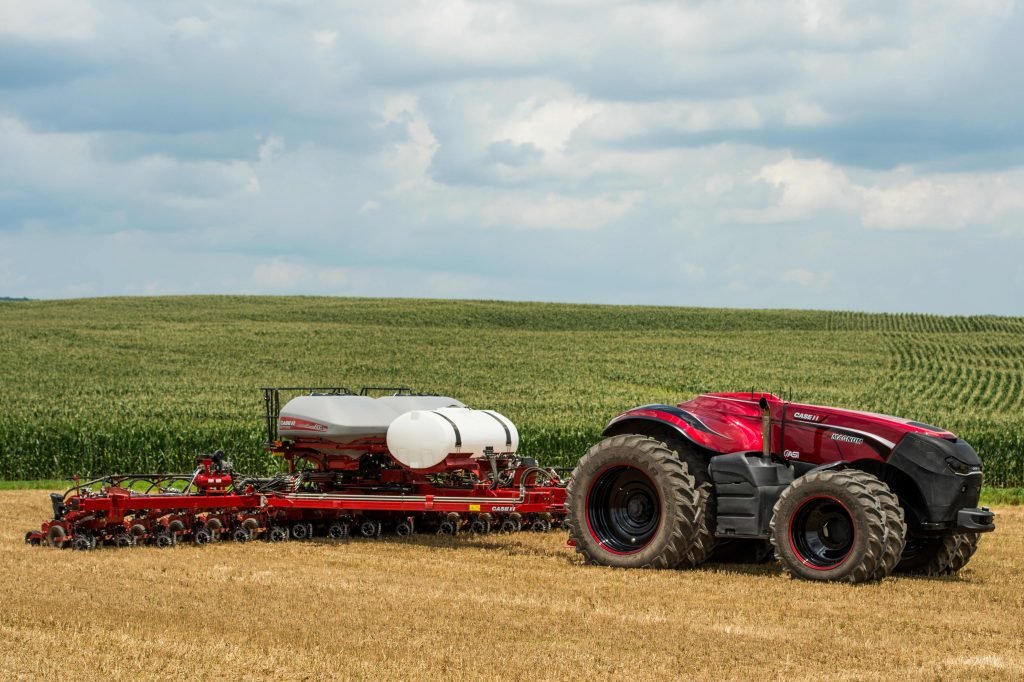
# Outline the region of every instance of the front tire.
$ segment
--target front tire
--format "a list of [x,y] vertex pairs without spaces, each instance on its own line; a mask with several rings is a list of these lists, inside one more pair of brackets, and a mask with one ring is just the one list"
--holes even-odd
[[910,574],[936,577],[956,574],[968,563],[976,551],[980,536],[977,532],[958,535],[947,535],[936,537],[918,537],[909,539],[901,560],[896,568],[897,572]]
[[889,536],[887,513],[877,498],[878,486],[887,488],[880,480],[870,474],[857,470],[840,470],[830,469],[811,472],[796,480],[784,490],[775,506],[771,526],[771,538],[777,558],[787,572],[796,577],[811,580],[840,581],[859,583],[879,579],[885,572]]
[[646,436],[628,434],[610,437],[593,446],[579,461],[569,481],[567,491],[568,524],[570,539],[589,563],[626,568],[672,568],[684,561],[694,544],[700,523],[700,495],[686,465],[664,443]]

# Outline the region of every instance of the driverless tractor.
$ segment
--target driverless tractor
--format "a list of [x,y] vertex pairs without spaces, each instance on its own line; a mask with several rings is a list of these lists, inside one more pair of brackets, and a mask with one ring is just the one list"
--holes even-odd
[[945,576],[961,569],[975,552],[980,534],[994,530],[994,514],[980,507],[981,461],[971,446],[944,429],[896,417],[789,402],[769,393],[713,393],[676,405],[648,405],[623,412],[606,426],[603,439],[582,457],[569,478],[518,453],[519,435],[514,423],[496,411],[472,409],[451,397],[417,394],[408,389],[265,388],[266,450],[283,460],[282,473],[264,478],[237,473],[221,452],[199,458],[192,473],[113,475],[82,483],[51,497],[54,517],[24,537],[27,543],[90,550],[102,545],[171,547],[185,541],[200,545],[221,541],[343,539],[355,534],[367,538],[427,531],[446,535],[569,528],[569,543],[591,563],[619,567],[687,568],[711,559],[765,561],[774,554],[787,572],[804,579],[858,582],[880,580],[895,570]]
[[568,481],[569,543],[591,563],[620,567],[687,568],[717,557],[727,561],[777,558],[786,572],[803,579],[860,582],[879,580],[895,571],[936,575],[955,574],[973,557],[981,534],[994,530],[994,514],[986,508],[978,508],[982,478],[982,463],[973,447],[950,432],[928,424],[880,414],[790,402],[770,393],[708,393],[677,405],[645,405],[614,417],[602,433],[605,437],[582,457]]

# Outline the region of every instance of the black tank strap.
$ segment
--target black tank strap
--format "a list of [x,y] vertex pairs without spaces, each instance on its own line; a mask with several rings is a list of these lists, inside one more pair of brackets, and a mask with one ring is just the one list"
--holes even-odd
[[511,448],[512,442],[511,433],[507,423],[494,412],[487,410],[483,410],[481,411],[495,419],[504,429],[506,437],[506,446]]
[[456,448],[461,448],[462,444],[461,433],[454,421],[449,418],[440,412],[435,411],[432,413],[436,414],[444,419],[452,426],[455,436],[456,441],[455,444]]

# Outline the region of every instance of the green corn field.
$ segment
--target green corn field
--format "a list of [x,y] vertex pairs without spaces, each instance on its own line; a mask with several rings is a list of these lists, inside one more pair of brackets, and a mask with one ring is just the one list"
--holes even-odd
[[515,421],[521,432],[521,451],[549,464],[571,465],[598,437],[609,417],[640,403],[683,401],[702,391],[765,389],[785,392],[797,400],[901,415],[949,428],[972,443],[984,459],[987,485],[1024,485],[1024,318],[606,306],[472,301],[389,300],[294,297],[160,297],[0,303],[0,479],[19,480],[113,473],[188,470],[196,454],[222,448],[240,470],[256,474],[274,470],[277,461],[262,451],[264,436],[262,386],[402,386],[454,396],[473,406],[497,409]]

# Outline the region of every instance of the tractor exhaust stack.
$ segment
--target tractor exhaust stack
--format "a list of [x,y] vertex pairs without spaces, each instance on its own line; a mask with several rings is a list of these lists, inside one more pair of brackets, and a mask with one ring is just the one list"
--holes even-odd
[[771,421],[769,404],[766,398],[762,396],[758,403],[761,410],[762,432],[762,458],[765,464],[769,464],[771,457],[770,441],[771,425]]

